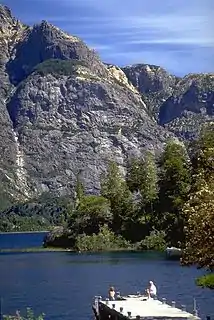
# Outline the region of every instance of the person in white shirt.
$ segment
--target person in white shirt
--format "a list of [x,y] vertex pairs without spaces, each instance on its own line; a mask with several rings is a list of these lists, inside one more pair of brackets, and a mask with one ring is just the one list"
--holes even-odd
[[152,282],[154,281],[149,281],[149,288],[147,290],[148,296],[152,298],[156,297],[157,295],[157,289],[154,283]]

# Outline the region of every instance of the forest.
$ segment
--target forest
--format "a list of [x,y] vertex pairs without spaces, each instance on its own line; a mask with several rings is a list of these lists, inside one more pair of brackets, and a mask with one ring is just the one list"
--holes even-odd
[[174,140],[167,142],[164,151],[158,158],[151,152],[147,152],[143,158],[130,160],[128,164],[125,179],[118,166],[114,162],[110,162],[107,173],[101,177],[101,195],[86,195],[79,176],[77,180],[75,196],[67,211],[67,217],[61,234],[53,234],[46,241],[46,246],[51,245],[75,248],[80,251],[115,250],[123,249],[146,250],[162,250],[167,246],[176,246],[183,249],[182,263],[187,265],[196,263],[198,267],[205,267],[212,271],[214,266],[214,149],[214,126],[210,125],[202,130],[198,138],[185,145]]
[[16,219],[22,219],[19,230],[34,229],[35,220],[37,228],[46,229],[57,226],[45,239],[45,246],[52,246],[70,248],[80,251],[121,250],[163,250],[167,246],[174,246],[182,248],[183,252],[182,264],[188,265],[194,264],[212,271],[214,267],[214,135],[214,125],[212,124],[202,129],[198,138],[185,145],[175,140],[171,140],[166,144],[163,152],[158,156],[149,151],[141,158],[134,158],[129,160],[125,177],[120,168],[115,162],[109,162],[107,172],[100,177],[101,189],[100,195],[86,194],[81,180],[81,176],[77,176],[74,198],[57,199],[49,197],[45,197],[24,204],[17,204],[1,212],[1,231],[10,231],[11,225],[17,227]]

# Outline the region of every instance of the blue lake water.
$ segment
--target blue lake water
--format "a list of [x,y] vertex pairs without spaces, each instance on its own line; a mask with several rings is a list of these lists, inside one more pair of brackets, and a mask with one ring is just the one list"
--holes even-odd
[[[185,304],[190,312],[193,308],[193,296],[197,300],[200,316],[210,315],[214,316],[214,292],[208,289],[202,289],[196,286],[194,282],[195,278],[204,272],[191,267],[181,267],[177,261],[166,261],[162,255],[143,253],[114,253],[92,254],[79,254],[64,252],[39,252],[37,253],[0,253],[0,295],[3,301],[2,305],[3,313],[13,313],[17,310],[23,312],[27,306],[32,307],[36,314],[45,313],[46,319],[67,320],[88,320],[93,318],[91,307],[92,298],[96,295],[105,296],[110,285],[114,285],[121,294],[134,293],[145,289],[149,280],[153,280],[157,284],[159,296],[164,297],[169,301],[175,300],[178,305]],[[43,234],[34,234],[0,235],[0,248],[18,247],[22,242],[24,247],[38,246],[42,244]]]
[[32,232],[28,233],[0,233],[0,249],[4,249],[11,248],[15,249],[20,248],[38,247],[42,245],[43,239],[46,233],[48,232]]

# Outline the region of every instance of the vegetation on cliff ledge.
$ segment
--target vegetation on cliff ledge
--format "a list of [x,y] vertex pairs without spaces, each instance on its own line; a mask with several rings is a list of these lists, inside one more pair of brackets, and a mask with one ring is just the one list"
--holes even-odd
[[37,65],[33,70],[33,72],[36,72],[43,76],[49,74],[56,75],[73,76],[78,66],[82,66],[87,67],[87,66],[86,62],[81,60],[75,59],[62,60],[60,59],[49,59]]

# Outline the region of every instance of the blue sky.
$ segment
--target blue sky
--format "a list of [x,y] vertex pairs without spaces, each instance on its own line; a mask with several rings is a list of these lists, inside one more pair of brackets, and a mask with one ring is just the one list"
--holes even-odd
[[96,49],[103,61],[120,65],[120,66],[138,63],[147,63],[159,65],[165,68],[169,71],[177,75],[182,75],[194,72],[214,72],[214,0],[116,0],[3,0],[1,3],[10,7],[14,15],[24,22],[31,25],[42,20],[47,20],[70,33],[79,36],[90,46]]

